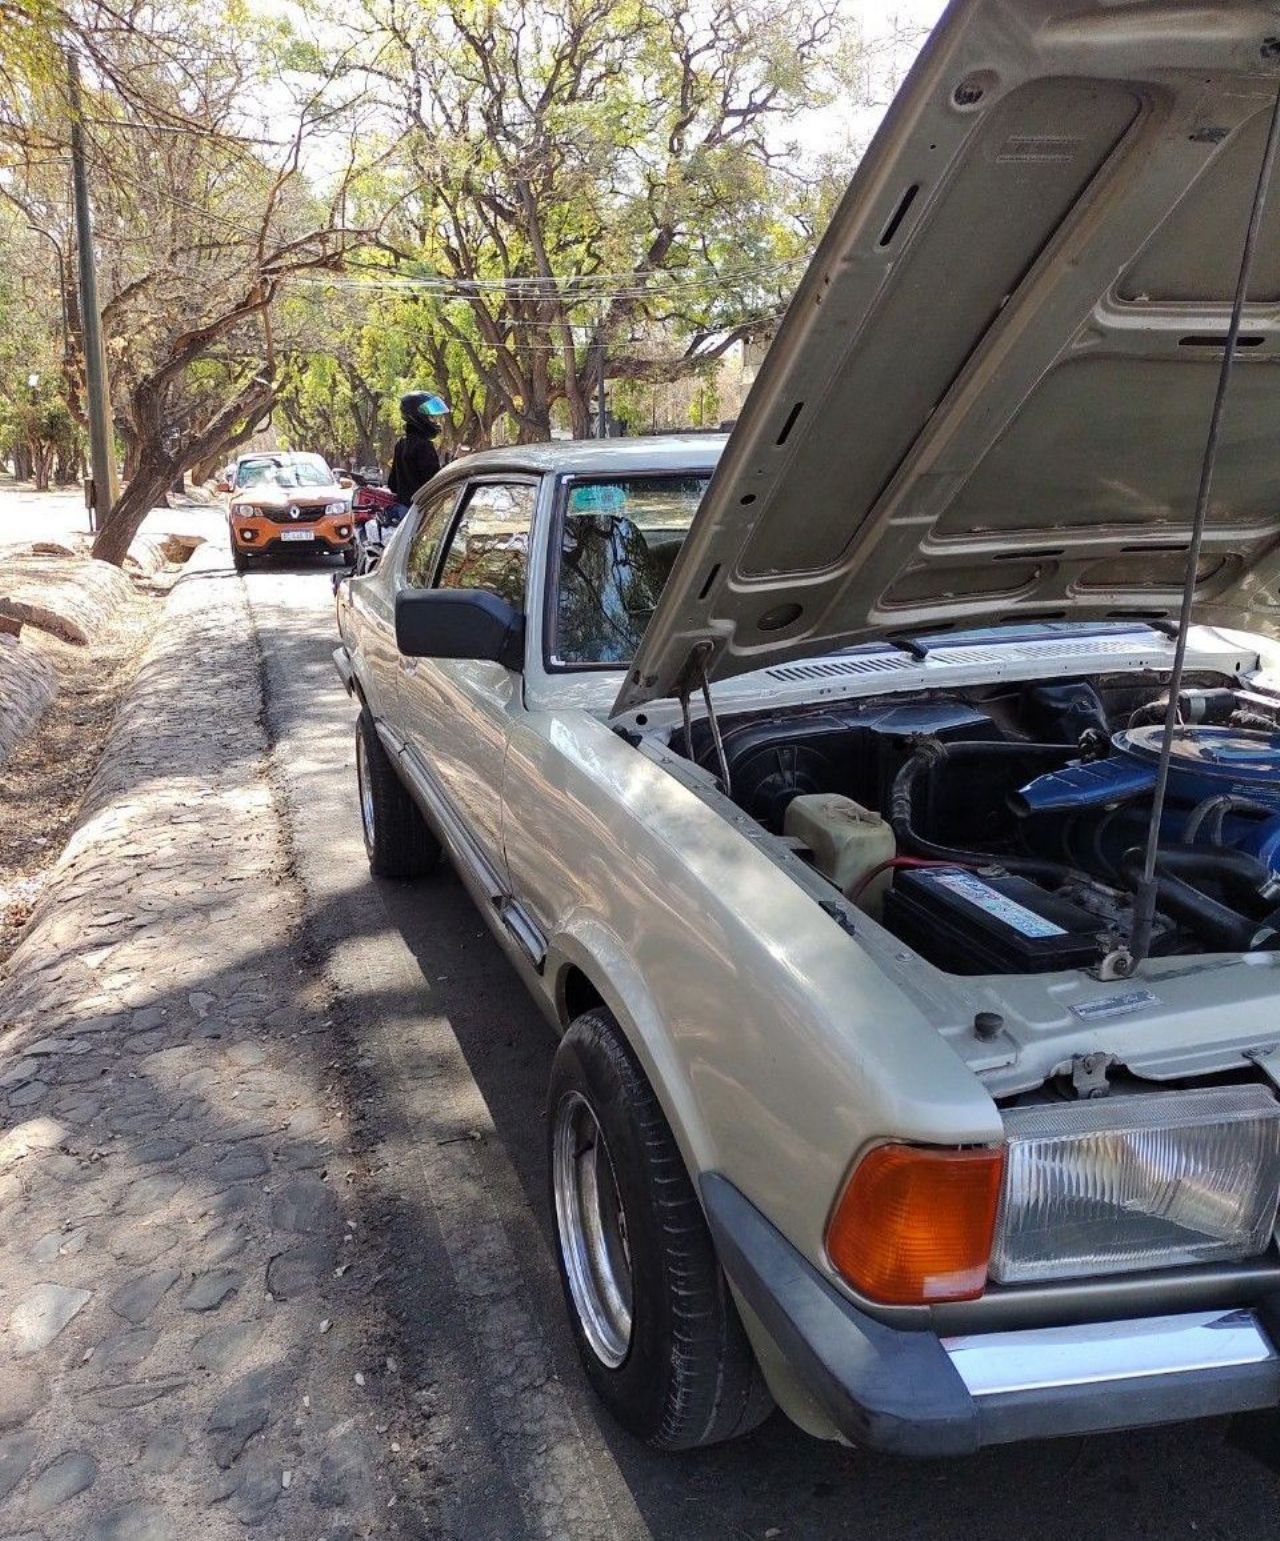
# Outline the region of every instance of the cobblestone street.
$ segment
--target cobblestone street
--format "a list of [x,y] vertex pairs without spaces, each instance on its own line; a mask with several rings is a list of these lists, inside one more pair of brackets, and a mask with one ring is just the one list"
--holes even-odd
[[113,1541],[233,1535],[257,1523],[281,1538],[386,1534],[397,1491],[393,1426],[400,1397],[372,1287],[379,1265],[350,1200],[344,1100],[331,1051],[324,990],[295,965],[297,889],[288,872],[266,766],[257,669],[243,588],[209,549],[180,580],[88,796],[79,830],[54,873],[0,1001],[3,1043],[0,1187],[7,1224],[0,1269],[5,1362],[0,1385],[0,1517],[12,1532]]

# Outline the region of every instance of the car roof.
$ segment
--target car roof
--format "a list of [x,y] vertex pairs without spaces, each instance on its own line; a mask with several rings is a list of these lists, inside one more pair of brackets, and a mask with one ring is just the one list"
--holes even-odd
[[237,466],[255,463],[263,463],[285,465],[300,462],[326,464],[323,456],[313,452],[273,451],[258,451],[245,454],[238,457],[236,462]]
[[481,451],[458,458],[447,469],[450,476],[513,472],[592,475],[631,474],[659,471],[684,472],[710,472],[716,465],[728,437],[724,434],[694,434],[614,439],[558,440]]

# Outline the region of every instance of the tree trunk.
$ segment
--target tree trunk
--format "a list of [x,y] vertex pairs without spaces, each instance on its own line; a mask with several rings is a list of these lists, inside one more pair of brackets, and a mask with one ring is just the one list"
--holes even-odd
[[127,486],[97,535],[91,553],[93,557],[118,566],[122,565],[134,536],[152,508],[163,505],[166,491],[174,478],[174,464],[170,459],[145,461]]
[[571,423],[571,431],[574,438],[579,439],[591,437],[593,433],[592,417],[587,399],[577,390],[567,394]]
[[36,491],[44,492],[49,490],[52,458],[52,447],[33,440],[30,446],[30,454]]

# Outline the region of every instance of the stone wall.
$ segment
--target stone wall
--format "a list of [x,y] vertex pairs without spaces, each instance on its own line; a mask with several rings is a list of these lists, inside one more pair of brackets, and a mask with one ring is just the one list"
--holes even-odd
[[98,561],[7,553],[0,569],[0,617],[42,629],[68,643],[86,645],[94,639],[118,609],[132,594],[132,585],[127,575],[112,565]]
[[21,738],[29,732],[56,694],[57,685],[56,674],[48,659],[22,643],[18,637],[0,631],[0,765],[4,762]]

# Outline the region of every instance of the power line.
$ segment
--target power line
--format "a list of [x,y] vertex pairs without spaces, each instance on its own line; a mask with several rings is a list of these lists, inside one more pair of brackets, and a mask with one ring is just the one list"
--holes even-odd
[[[566,298],[566,292],[578,289],[591,290],[610,283],[619,286],[602,294],[598,292],[583,296],[595,301],[608,297],[650,296],[657,291],[717,287],[780,275],[807,263],[807,256],[800,256],[736,270],[707,266],[698,277],[693,269],[656,269],[648,273],[628,272],[524,276],[501,278],[464,278],[443,274],[413,276],[386,272],[383,277],[345,280],[348,285],[376,288],[415,289],[468,296],[481,292],[511,293],[525,298]],[[368,271],[371,265],[351,263]]]
[[[494,343],[484,339],[449,337],[444,344],[493,351],[505,347],[516,353],[545,353],[561,357],[565,350],[562,344],[535,342],[519,339]],[[666,366],[710,364],[718,362],[718,356],[682,355],[650,355],[617,351],[611,347],[608,356],[611,362]],[[786,311],[781,309],[765,315],[744,317],[727,323],[708,334],[708,340],[744,328],[769,326],[781,320]],[[580,363],[586,360],[578,354],[587,352],[580,343],[574,342],[575,359]]]
[[747,281],[744,275],[694,280],[655,285],[641,285],[580,295],[547,292],[535,293],[493,285],[485,287],[466,279],[424,283],[379,282],[346,277],[340,274],[299,274],[308,283],[359,292],[419,294],[444,300],[471,301],[482,299],[504,299],[534,302],[540,299],[555,299],[570,309],[580,309],[587,306],[603,308],[620,301],[658,301],[682,295],[728,293],[737,292]]

